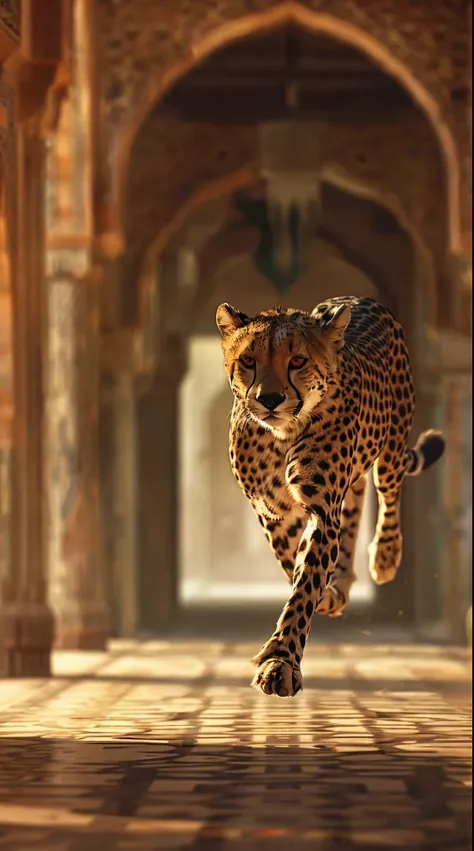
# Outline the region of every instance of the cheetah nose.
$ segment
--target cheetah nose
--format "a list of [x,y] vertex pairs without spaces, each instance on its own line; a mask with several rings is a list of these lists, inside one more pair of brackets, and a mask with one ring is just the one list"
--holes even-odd
[[256,401],[261,404],[270,411],[274,411],[285,399],[285,395],[278,393],[268,393],[264,394],[260,394],[256,397]]

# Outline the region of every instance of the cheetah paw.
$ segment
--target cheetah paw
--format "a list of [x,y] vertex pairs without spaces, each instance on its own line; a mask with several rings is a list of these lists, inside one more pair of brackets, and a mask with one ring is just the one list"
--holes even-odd
[[326,615],[333,618],[341,616],[348,602],[348,593],[347,597],[342,593],[337,586],[329,584],[326,588],[324,595],[316,609],[316,613],[319,614]]
[[382,585],[392,581],[396,575],[401,562],[401,537],[388,545],[382,545],[378,543],[373,543],[368,547],[369,559],[369,573],[373,581],[378,585]]
[[251,684],[254,688],[262,690],[264,694],[269,695],[274,694],[280,697],[286,697],[293,696],[303,688],[302,681],[302,676],[299,667],[280,658],[268,658],[261,662],[256,672]]

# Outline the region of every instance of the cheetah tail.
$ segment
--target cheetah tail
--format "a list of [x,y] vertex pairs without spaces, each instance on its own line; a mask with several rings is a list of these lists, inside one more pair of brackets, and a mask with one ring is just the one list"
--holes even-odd
[[445,441],[441,432],[432,430],[428,430],[420,435],[414,448],[406,450],[408,457],[406,474],[414,476],[419,474],[430,467],[441,458],[445,449]]

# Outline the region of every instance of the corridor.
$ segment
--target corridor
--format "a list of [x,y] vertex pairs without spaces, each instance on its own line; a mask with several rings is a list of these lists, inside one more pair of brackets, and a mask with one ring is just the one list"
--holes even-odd
[[292,700],[267,698],[248,687],[253,672],[249,660],[258,648],[254,643],[175,641],[121,642],[111,642],[108,653],[54,652],[54,678],[43,680],[3,680],[0,684],[0,850],[5,851],[111,851],[117,849],[227,851],[259,849],[297,851],[354,851],[410,848],[467,851],[470,847],[471,755],[470,650],[423,645],[309,644],[304,666],[305,690]]

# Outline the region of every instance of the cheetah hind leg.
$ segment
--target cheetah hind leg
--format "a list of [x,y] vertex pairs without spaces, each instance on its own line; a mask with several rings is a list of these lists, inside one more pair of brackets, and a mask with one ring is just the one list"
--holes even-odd
[[400,443],[392,457],[392,464],[388,466],[384,449],[374,465],[374,482],[378,497],[378,506],[377,523],[374,538],[368,549],[369,559],[369,572],[375,584],[380,585],[393,581],[397,573],[401,562],[403,541],[401,529],[400,506],[401,489],[409,458],[409,451]]
[[363,476],[348,490],[343,504],[339,554],[338,562],[335,570],[330,578],[322,600],[317,609],[317,614],[324,614],[334,617],[341,615],[349,600],[350,590],[355,579],[354,564],[355,550],[357,537],[367,484],[367,477]]
[[406,448],[402,441],[388,462],[386,450],[384,449],[374,465],[374,480],[379,502],[377,525],[374,539],[369,548],[369,571],[375,583],[379,585],[392,581],[396,575],[401,562],[403,540],[401,531],[400,504],[401,488],[405,476],[415,476],[427,469],[443,455],[445,444],[442,433],[431,430],[421,434],[414,448]]

